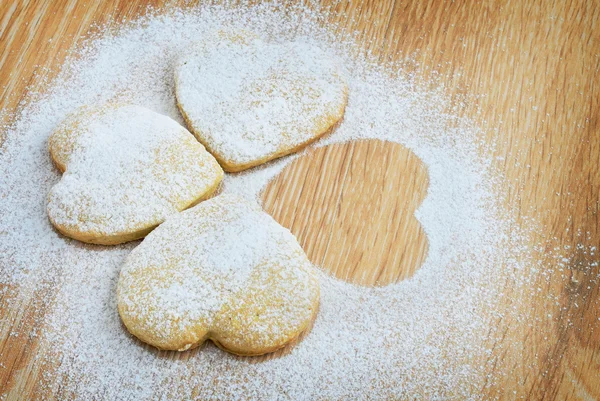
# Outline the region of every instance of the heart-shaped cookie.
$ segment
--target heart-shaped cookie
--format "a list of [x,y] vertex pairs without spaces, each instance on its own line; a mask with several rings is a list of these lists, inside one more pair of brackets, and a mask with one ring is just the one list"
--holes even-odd
[[52,159],[63,173],[61,180],[50,190],[47,209],[51,223],[64,235],[86,242],[101,244],[115,244],[141,238],[168,217],[210,196],[216,189],[223,176],[223,172],[217,162],[186,129],[170,118],[139,106],[119,104],[113,104],[94,109],[84,108],[78,110],[59,125],[49,138],[49,148]]
[[182,57],[177,63],[175,76],[177,102],[189,128],[216,158],[224,169],[231,172],[240,171],[296,151],[328,132],[343,116],[347,100],[347,86],[335,61],[325,52],[311,44],[301,41],[278,43],[265,42],[251,33],[246,33],[242,36],[221,34],[211,40],[204,40]]
[[310,323],[317,311],[319,300],[319,287],[314,268],[291,233],[277,223],[257,205],[235,195],[222,195],[206,201],[168,219],[148,236],[128,257],[121,271],[117,289],[118,309],[123,322],[129,331],[141,340],[161,349],[182,351],[195,347],[209,339],[225,350],[241,355],[259,355],[277,350],[295,339]]

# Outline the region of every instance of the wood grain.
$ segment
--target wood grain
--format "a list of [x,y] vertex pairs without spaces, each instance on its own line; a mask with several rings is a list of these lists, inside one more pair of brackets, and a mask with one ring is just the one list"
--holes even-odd
[[[495,167],[507,177],[505,203],[520,210],[517,224],[527,228],[533,218],[544,228],[529,240],[539,246],[536,257],[546,266],[557,266],[551,251],[557,247],[572,255],[569,264],[548,277],[542,269],[533,285],[540,290],[535,296],[528,296],[518,293],[509,275],[503,284],[507,311],[519,309],[522,320],[500,313],[493,323],[494,331],[503,335],[489,335],[494,354],[481,357],[489,360],[488,382],[479,390],[484,398],[544,400],[563,399],[600,400],[600,311],[599,266],[589,267],[599,257],[584,250],[600,244],[600,93],[600,4],[593,0],[538,1],[534,0],[401,1],[397,0],[323,2],[333,26],[344,32],[354,32],[365,49],[385,60],[403,60],[407,73],[416,73],[424,85],[443,86],[455,101],[464,103],[459,115],[478,121],[491,147],[483,150],[497,162]],[[189,4],[162,1],[124,0],[7,0],[0,2],[0,82],[2,118],[6,122],[31,89],[40,90],[55,75],[65,59],[95,25],[109,22],[108,27],[143,14],[149,4],[160,10]],[[40,376],[35,356],[38,351],[35,338],[28,334],[43,321],[46,305],[35,305],[36,295],[8,287],[0,299],[0,386],[10,399],[49,398],[36,387]],[[265,194],[267,207],[298,234],[311,232],[335,205],[347,184],[339,185],[338,170],[320,178],[322,187],[332,188],[319,204],[308,205],[302,197],[270,198],[278,191],[294,193],[290,185],[302,186],[302,172],[309,171],[306,162],[299,161],[285,170],[286,183],[277,180]],[[313,258],[319,258],[339,275],[373,285],[376,275],[355,259],[358,246],[345,257],[338,248],[312,241],[304,234]],[[321,152],[311,156],[362,175],[372,173],[358,168],[371,156],[365,148],[357,155],[354,145]],[[346,230],[348,210],[333,219],[332,233]],[[337,273],[334,261],[351,257],[355,268]],[[280,211],[284,203],[303,218],[294,220]],[[399,279],[403,273],[385,272],[390,282]],[[369,238],[384,229],[370,227]],[[393,156],[394,150],[379,150],[373,152]],[[402,182],[399,187],[407,191],[411,184]],[[339,160],[352,155],[350,165]],[[65,393],[53,397],[68,398]]]
[[400,145],[376,140],[331,145],[313,150],[307,155],[295,160],[275,179],[265,189],[262,196],[264,208],[281,224],[290,229],[298,239],[311,261],[342,280],[368,286],[380,286],[400,281],[413,275],[423,262],[427,254],[428,242],[424,230],[413,214],[427,194],[428,178],[426,167],[412,152]]

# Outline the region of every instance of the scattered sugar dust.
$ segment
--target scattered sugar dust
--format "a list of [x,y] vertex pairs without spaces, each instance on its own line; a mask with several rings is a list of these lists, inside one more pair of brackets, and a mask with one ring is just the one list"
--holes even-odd
[[[23,108],[9,129],[0,159],[2,170],[11,172],[0,177],[1,284],[35,289],[43,283],[53,288],[52,307],[40,332],[44,361],[50,366],[43,384],[48,392],[71,395],[78,399],[258,399],[477,399],[484,382],[490,334],[487,316],[495,311],[500,295],[495,284],[504,269],[520,269],[518,254],[527,252],[508,217],[500,212],[498,190],[501,179],[492,173],[491,162],[480,155],[481,133],[471,121],[455,118],[442,91],[422,91],[393,66],[380,66],[365,56],[356,57],[356,44],[323,28],[324,14],[298,6],[284,11],[275,5],[252,6],[209,6],[147,17],[123,27],[119,31],[89,42],[76,60],[72,59],[50,89]],[[337,131],[314,146],[369,137],[401,143],[412,150],[428,167],[430,182],[428,196],[416,213],[430,240],[428,259],[411,279],[381,288],[363,288],[321,274],[321,309],[310,333],[284,356],[260,361],[232,356],[209,344],[186,354],[159,353],[133,339],[122,326],[116,308],[115,289],[119,271],[126,256],[139,242],[112,247],[90,246],[59,236],[52,228],[46,216],[46,194],[61,176],[48,157],[47,140],[52,129],[69,113],[83,105],[102,103],[116,98],[141,105],[183,122],[175,103],[173,70],[176,58],[205,35],[220,29],[250,29],[270,41],[301,40],[318,46],[341,61],[349,88],[349,100],[344,119]],[[223,192],[234,192],[256,200],[261,190],[294,156],[243,173],[225,177]]]

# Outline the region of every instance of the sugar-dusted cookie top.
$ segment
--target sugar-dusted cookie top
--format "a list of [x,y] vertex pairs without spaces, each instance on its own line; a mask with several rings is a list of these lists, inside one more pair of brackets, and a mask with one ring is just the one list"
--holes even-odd
[[101,244],[117,244],[142,237],[172,214],[176,213],[211,195],[217,187],[224,173],[217,162],[186,129],[170,118],[139,106],[114,104],[95,109],[81,108],[60,124],[49,138],[49,148],[52,159],[63,173],[61,180],[52,188],[48,196],[47,210],[51,223],[64,235],[86,242]]
[[300,41],[281,43],[267,43],[248,32],[242,37],[222,34],[202,42],[179,59],[176,68],[176,94],[179,107],[190,129],[215,157],[226,171],[240,171],[296,151],[325,134],[342,118],[347,100],[347,86],[335,61],[326,53],[313,45]]
[[128,257],[121,271],[117,289],[118,309],[124,324],[130,332],[141,340],[161,349],[184,351],[197,346],[210,338],[221,348],[240,355],[258,355],[277,350],[293,340],[309,325],[317,310],[319,301],[319,287],[314,268],[291,233],[277,223],[257,205],[237,196],[220,195],[170,218],[149,235]]

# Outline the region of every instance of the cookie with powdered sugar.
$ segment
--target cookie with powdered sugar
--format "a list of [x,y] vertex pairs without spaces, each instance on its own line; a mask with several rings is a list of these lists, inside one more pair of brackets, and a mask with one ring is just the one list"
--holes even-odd
[[225,170],[231,172],[240,171],[297,151],[330,131],[343,116],[347,100],[348,88],[338,65],[326,52],[307,42],[300,40],[282,43],[266,42],[250,33],[231,35],[222,32],[201,42],[178,60],[175,71],[176,92],[177,102],[189,128],[216,158]]
[[63,173],[61,180],[52,188],[48,196],[48,215],[53,225],[64,235],[85,242],[100,244],[117,244],[143,237],[169,216],[187,208],[208,197],[215,191],[223,176],[223,172],[218,163],[186,129],[168,117],[139,106],[122,104],[112,104],[96,108],[83,107],[65,119],[49,137],[49,150],[54,163]]
[[184,351],[211,340],[224,350],[240,355],[258,355],[274,351],[296,339],[309,325],[317,312],[319,301],[319,287],[314,268],[291,233],[277,223],[256,204],[234,195],[220,195],[170,218],[150,234],[128,257],[121,271],[117,287],[118,309],[123,322],[129,331],[139,339],[160,349]]

